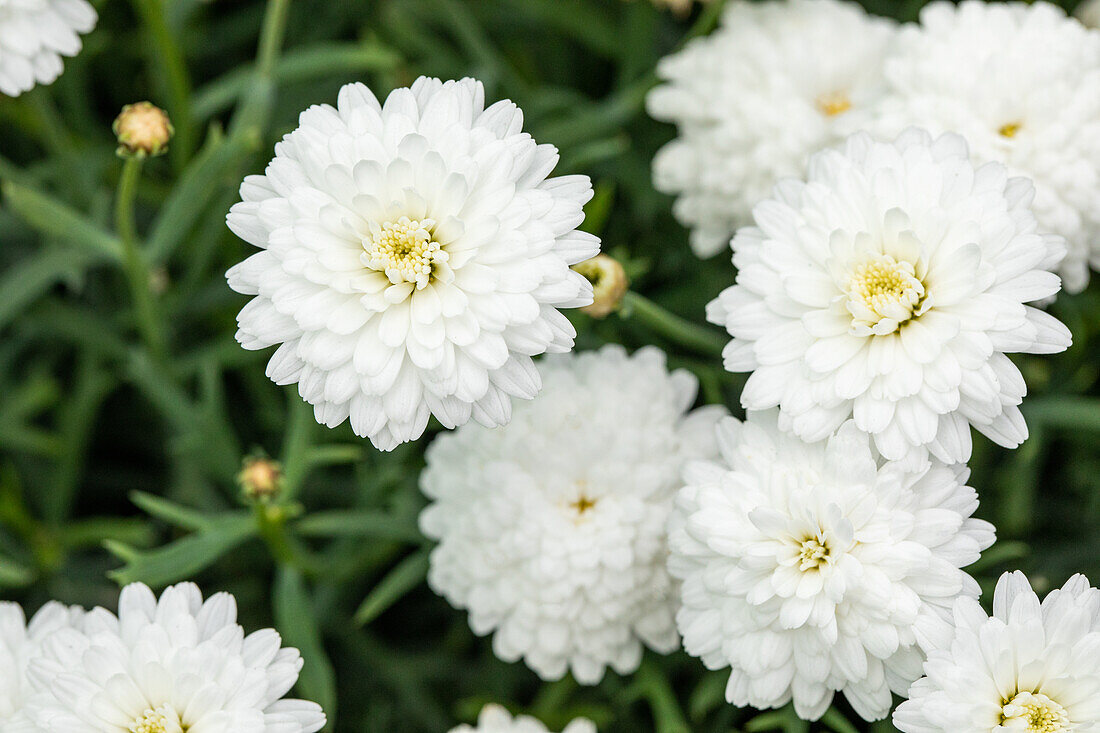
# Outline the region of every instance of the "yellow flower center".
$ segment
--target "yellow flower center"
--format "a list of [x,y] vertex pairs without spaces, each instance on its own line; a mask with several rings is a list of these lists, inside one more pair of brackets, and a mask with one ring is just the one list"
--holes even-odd
[[569,504],[570,508],[576,511],[578,515],[582,515],[589,510],[595,507],[597,501],[586,496],[582,495],[576,500]]
[[1002,726],[1008,729],[1038,733],[1057,733],[1071,730],[1071,722],[1064,707],[1042,693],[1021,692],[1005,703],[1002,709]]
[[1005,138],[1014,138],[1021,128],[1023,124],[1016,122],[1012,123],[1008,123],[1003,125],[998,129],[998,133]]
[[439,243],[433,240],[432,232],[436,224],[433,219],[413,220],[403,216],[395,221],[389,221],[379,225],[371,223],[371,233],[365,243],[364,264],[373,269],[384,273],[392,284],[411,283],[418,289],[426,287],[432,279],[433,271],[437,264],[446,262],[449,258]]
[[819,568],[821,565],[829,562],[829,548],[827,540],[816,537],[812,537],[802,541],[799,556],[800,564],[799,569],[803,572],[810,570]]
[[819,111],[827,117],[833,117],[841,114],[851,109],[852,105],[848,96],[843,92],[831,92],[819,96],[816,100],[816,105]]
[[893,332],[903,323],[924,311],[920,308],[925,294],[924,285],[916,275],[916,268],[911,262],[895,260],[891,255],[873,255],[851,270],[847,290],[847,307],[853,318],[853,325],[865,329],[876,335],[883,335]]
[[148,709],[136,720],[128,726],[129,733],[186,733],[187,729],[180,721],[179,716],[171,706],[165,705],[155,709]]

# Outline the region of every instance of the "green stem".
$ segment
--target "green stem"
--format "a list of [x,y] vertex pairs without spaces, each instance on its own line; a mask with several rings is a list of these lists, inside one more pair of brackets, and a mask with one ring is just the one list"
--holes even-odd
[[255,507],[255,514],[259,533],[266,543],[276,561],[282,565],[294,567],[299,567],[297,556],[286,532],[287,513],[282,506],[259,503]]
[[273,77],[282,47],[291,0],[269,0],[261,31],[256,70],[259,75],[266,78]]
[[161,64],[169,100],[168,108],[175,130],[174,140],[170,153],[174,167],[179,171],[194,149],[195,132],[191,111],[191,84],[183,53],[165,19],[162,0],[133,0],[153,40],[152,58]]
[[671,341],[704,354],[720,356],[728,339],[718,331],[700,326],[672,313],[641,295],[631,291],[624,296],[620,313],[622,317],[634,319]]
[[123,250],[123,264],[131,292],[139,332],[156,360],[165,359],[164,336],[156,311],[156,307],[150,287],[149,269],[139,248],[134,215],[134,201],[143,161],[139,156],[126,159],[119,182],[115,203],[115,225]]

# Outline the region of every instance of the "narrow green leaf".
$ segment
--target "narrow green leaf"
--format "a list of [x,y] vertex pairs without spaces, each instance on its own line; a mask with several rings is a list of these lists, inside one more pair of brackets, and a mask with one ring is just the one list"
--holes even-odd
[[26,186],[15,183],[9,180],[0,185],[6,207],[40,232],[80,246],[115,260],[121,260],[123,246],[116,236],[102,229],[82,214],[48,195]]
[[336,710],[335,673],[324,647],[317,619],[318,615],[310,601],[303,579],[297,571],[282,565],[278,570],[273,591],[274,609],[276,624],[286,643],[301,652],[304,663],[297,685],[303,698],[317,702],[325,712],[328,720],[327,726],[330,730],[335,729]]
[[135,491],[130,494],[131,501],[145,512],[172,525],[191,530],[204,530],[210,528],[213,519],[196,510],[175,503],[163,498],[141,491]]
[[309,514],[295,524],[294,528],[300,535],[316,537],[367,537],[419,544],[426,541],[418,529],[414,518],[395,516],[378,510],[339,510]]
[[834,708],[829,708],[825,713],[821,719],[822,723],[837,733],[859,733],[859,730],[846,718],[838,711]]
[[139,581],[154,587],[160,587],[191,578],[215,562],[222,556],[242,543],[255,533],[255,525],[250,514],[245,514],[218,519],[208,530],[188,536],[152,551],[143,552],[117,542],[108,540],[104,543],[107,550],[125,562],[125,567],[107,573],[110,577],[121,585]]
[[22,312],[23,308],[45,294],[57,283],[78,274],[88,267],[104,259],[100,252],[65,247],[46,249],[10,267],[0,280],[0,327],[4,326]]
[[426,579],[429,562],[428,550],[422,550],[407,557],[390,571],[372,590],[361,604],[354,617],[355,623],[361,626],[368,624]]
[[31,584],[36,578],[36,574],[34,570],[9,558],[0,556],[0,587],[24,587]]

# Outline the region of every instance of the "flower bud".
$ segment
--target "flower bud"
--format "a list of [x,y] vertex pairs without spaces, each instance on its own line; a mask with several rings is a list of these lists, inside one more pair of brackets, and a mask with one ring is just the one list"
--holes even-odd
[[581,274],[592,283],[594,291],[594,303],[579,309],[595,318],[604,318],[617,309],[629,286],[629,281],[621,264],[610,256],[601,253],[590,259],[573,266],[573,269]]
[[125,106],[115,121],[112,128],[117,137],[119,145],[117,152],[120,157],[153,157],[161,155],[167,151],[168,144],[174,133],[174,129],[166,112],[146,101]]
[[253,500],[268,500],[275,496],[281,488],[283,475],[280,463],[265,457],[254,457],[245,459],[242,469],[238,475],[238,481],[246,498]]

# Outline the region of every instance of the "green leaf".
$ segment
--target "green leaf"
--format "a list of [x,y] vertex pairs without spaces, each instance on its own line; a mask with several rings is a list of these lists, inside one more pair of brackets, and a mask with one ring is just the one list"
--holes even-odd
[[276,577],[273,594],[276,625],[286,643],[300,651],[305,664],[296,685],[303,698],[317,702],[325,712],[328,720],[326,727],[331,730],[335,729],[336,709],[335,672],[324,648],[321,633],[317,622],[318,614],[310,601],[303,579],[297,571],[289,567],[281,566]]
[[192,577],[214,563],[222,556],[254,535],[256,530],[251,514],[245,513],[216,519],[207,530],[183,538],[155,550],[144,552],[119,542],[108,540],[104,543],[106,549],[124,562],[124,567],[107,573],[111,578],[121,585],[137,582],[143,582],[153,587],[163,587]]
[[36,578],[36,574],[34,570],[7,557],[0,556],[0,587],[24,587],[31,584]]
[[429,554],[427,550],[422,550],[407,557],[390,571],[372,590],[361,604],[354,617],[355,623],[361,626],[368,624],[418,585],[425,580],[429,564]]
[[834,708],[829,708],[822,717],[821,722],[837,733],[859,733],[859,730],[846,718],[838,711]]
[[92,252],[120,262],[122,255],[122,246],[117,237],[99,227],[79,212],[43,193],[29,187],[6,181],[0,186],[6,206],[39,232],[75,244]]
[[421,544],[426,540],[418,529],[414,518],[401,517],[374,510],[339,510],[327,512],[319,512],[306,516],[294,525],[294,529],[301,535],[318,537],[366,537],[399,541],[414,544]]
[[163,498],[141,491],[135,491],[130,494],[131,501],[145,512],[172,525],[191,530],[208,530],[215,519],[195,510],[175,503]]
[[70,278],[84,271],[88,267],[105,259],[100,252],[66,247],[61,249],[56,247],[43,250],[11,267],[0,280],[0,328],[22,312],[23,308],[47,292],[57,283]]

